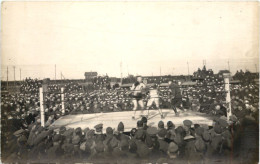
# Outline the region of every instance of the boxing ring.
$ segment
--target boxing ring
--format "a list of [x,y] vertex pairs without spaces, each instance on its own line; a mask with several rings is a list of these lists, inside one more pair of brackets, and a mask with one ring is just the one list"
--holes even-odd
[[[120,111],[122,112],[99,113],[70,115],[62,116],[51,125],[50,124],[50,128],[54,129],[58,129],[59,127],[64,126],[68,128],[75,128],[80,127],[83,129],[88,128],[92,129],[96,124],[102,123],[104,128],[103,127],[104,132],[107,127],[117,128],[119,122],[123,122],[125,127],[125,131],[129,131],[137,126],[137,121],[141,119],[141,115],[140,111],[135,112],[137,117],[133,120],[131,117],[135,111]],[[187,119],[192,121],[194,125],[195,124],[205,125],[212,126],[213,124],[213,117],[203,113],[192,111],[183,111],[177,110],[180,112],[178,117],[172,109],[162,109],[163,114],[165,118],[162,120],[158,110],[150,110],[148,120],[148,126],[157,127],[158,121],[163,120],[166,126],[167,121],[172,121],[176,126],[183,125],[183,120]],[[224,85],[226,90],[222,92],[226,94],[226,102],[225,102],[227,109],[227,118],[232,115],[231,111],[230,84],[229,78],[230,78],[229,74],[224,76],[224,83],[217,85]],[[45,105],[44,97],[43,93],[51,93],[46,90],[47,86],[43,84],[43,86],[39,91],[40,96],[41,120],[41,124],[44,128],[45,122],[44,117],[45,119],[44,103]],[[57,93],[61,95],[62,109],[62,113],[65,114],[64,101],[64,88],[61,88],[61,92]],[[145,110],[143,114],[147,114]],[[201,86],[195,86],[198,87],[203,87]]]
[[[120,121],[124,123],[125,131],[129,131],[137,126],[137,121],[141,119],[140,111],[137,111],[136,116],[136,120],[131,118],[133,111],[125,111],[121,112],[99,113],[88,114],[84,114],[70,115],[63,116],[54,122],[50,127],[55,130],[63,126],[67,128],[74,128],[81,127],[82,129],[87,128],[94,129],[94,126],[100,123],[103,123],[103,129],[104,133],[107,127],[111,127],[117,129],[118,124]],[[205,125],[212,126],[213,122],[213,118],[203,113],[191,111],[179,111],[179,116],[175,116],[174,110],[170,109],[163,109],[162,111],[165,117],[163,120],[160,116],[158,110],[150,110],[148,120],[148,126],[157,127],[158,123],[161,119],[165,123],[165,127],[168,121],[172,121],[176,126],[183,125],[183,120],[187,119],[192,121],[194,125],[197,123],[201,125]],[[146,111],[143,112],[146,114]]]

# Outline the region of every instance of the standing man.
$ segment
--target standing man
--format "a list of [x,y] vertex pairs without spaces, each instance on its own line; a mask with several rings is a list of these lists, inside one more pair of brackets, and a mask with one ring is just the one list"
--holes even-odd
[[133,114],[132,119],[136,119],[135,118],[136,111],[138,107],[138,103],[140,106],[142,111],[140,112],[143,113],[144,106],[143,99],[143,93],[142,93],[145,88],[145,84],[144,84],[141,76],[137,76],[137,81],[133,84],[131,88],[133,101],[134,106],[133,111],[134,109],[134,116]]
[[180,107],[182,103],[182,97],[180,87],[174,82],[176,81],[171,82],[173,81],[169,81],[168,84],[169,84],[169,88],[171,93],[171,98],[170,96],[171,101],[171,105],[176,115],[178,116],[179,114],[177,111],[177,107]]

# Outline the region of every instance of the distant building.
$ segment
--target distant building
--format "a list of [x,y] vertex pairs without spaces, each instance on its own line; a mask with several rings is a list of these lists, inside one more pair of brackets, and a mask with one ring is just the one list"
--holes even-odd
[[97,77],[98,73],[96,72],[85,72],[84,76],[85,74],[85,80],[87,80],[91,79],[95,77]]
[[230,73],[230,71],[228,70],[220,70],[218,74],[224,75],[222,74],[226,73]]
[[224,76],[222,75],[226,74],[229,74],[231,72],[228,70],[220,70],[218,73],[219,78],[223,78]]

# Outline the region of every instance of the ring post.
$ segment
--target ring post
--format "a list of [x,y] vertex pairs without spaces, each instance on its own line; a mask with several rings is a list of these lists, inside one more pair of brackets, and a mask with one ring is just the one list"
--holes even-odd
[[45,113],[43,103],[43,89],[42,86],[39,90],[40,94],[39,92],[40,96],[40,113],[41,115],[40,114],[41,122],[41,126],[44,127],[45,127]]
[[225,85],[226,97],[226,103],[228,108],[227,111],[227,118],[229,121],[229,118],[232,114],[231,108],[231,104],[230,89],[230,73],[225,73],[224,75],[223,73]]
[[61,94],[62,106],[62,115],[66,114],[65,113],[65,109],[64,100],[64,88],[62,86],[61,90]]

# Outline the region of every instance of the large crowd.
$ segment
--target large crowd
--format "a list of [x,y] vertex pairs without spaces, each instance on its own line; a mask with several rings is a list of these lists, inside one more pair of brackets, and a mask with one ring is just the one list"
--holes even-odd
[[156,163],[188,163],[192,164],[211,163],[247,163],[249,164],[258,162],[258,123],[253,117],[246,115],[242,120],[238,120],[234,115],[228,119],[224,117],[216,118],[213,126],[194,124],[189,120],[184,120],[182,126],[176,127],[173,121],[164,122],[160,120],[157,127],[149,127],[146,117],[142,117],[142,119],[137,121],[137,125],[129,132],[124,132],[124,124],[120,122],[117,128],[109,127],[103,130],[103,124],[96,125],[94,129],[82,129],[79,127],[75,129],[68,129],[64,126],[60,127],[58,131],[51,129],[41,127],[39,118],[36,117],[34,122],[25,128],[19,130],[14,133],[4,133],[5,137],[2,140],[2,155],[3,162],[13,162],[17,161],[22,162],[40,162],[44,163],[49,162],[70,163],[83,162],[106,163],[147,163],[151,162]]
[[[1,94],[1,142],[2,153],[2,159],[24,160],[28,159],[32,159],[37,161],[46,159],[51,160],[62,160],[66,161],[69,157],[73,160],[92,160],[101,159],[105,160],[112,157],[120,163],[126,162],[125,157],[138,163],[136,160],[140,160],[146,163],[152,160],[156,160],[159,164],[166,160],[170,163],[186,160],[192,163],[210,160],[213,156],[219,158],[234,157],[238,156],[243,157],[247,155],[244,159],[256,157],[251,155],[255,155],[258,141],[258,133],[259,115],[259,87],[253,80],[247,81],[243,81],[230,85],[231,94],[232,118],[227,118],[228,122],[223,123],[223,119],[216,119],[214,127],[205,127],[201,125],[194,125],[175,127],[173,122],[167,122],[167,128],[163,126],[161,121],[158,125],[158,128],[147,127],[147,122],[144,118],[138,121],[136,129],[135,128],[129,133],[123,131],[121,122],[117,130],[112,129],[116,127],[106,128],[106,133],[102,134],[100,129],[67,129],[63,127],[58,131],[54,131],[48,128],[52,123],[63,115],[121,111],[131,110],[133,106],[128,88],[118,88],[108,87],[109,79],[107,75],[106,77],[95,78],[92,89],[86,91],[83,86],[75,82],[68,82],[62,85],[64,89],[65,110],[62,110],[61,85],[56,84],[52,84],[48,86],[50,93],[45,93],[44,97],[46,128],[41,127],[39,116],[40,111],[39,94],[39,89],[42,85],[42,81],[28,78],[20,85],[20,93],[8,94]],[[179,110],[191,110],[206,113],[217,118],[225,118],[229,104],[226,103],[226,96],[223,76],[219,74],[215,75],[212,70],[207,70],[204,68],[193,73],[193,77],[198,79],[196,85],[180,86],[182,93],[182,104]],[[160,108],[171,108],[169,96],[169,90],[167,86],[159,86],[160,96]],[[253,78],[249,73],[237,72],[233,79]],[[168,81],[168,77],[157,80],[152,78],[147,81],[159,84]],[[146,103],[149,97],[145,94],[144,101]],[[241,143],[238,148],[232,146],[238,146],[237,142]],[[250,143],[245,138],[251,138]],[[249,151],[245,155],[244,151]]]

